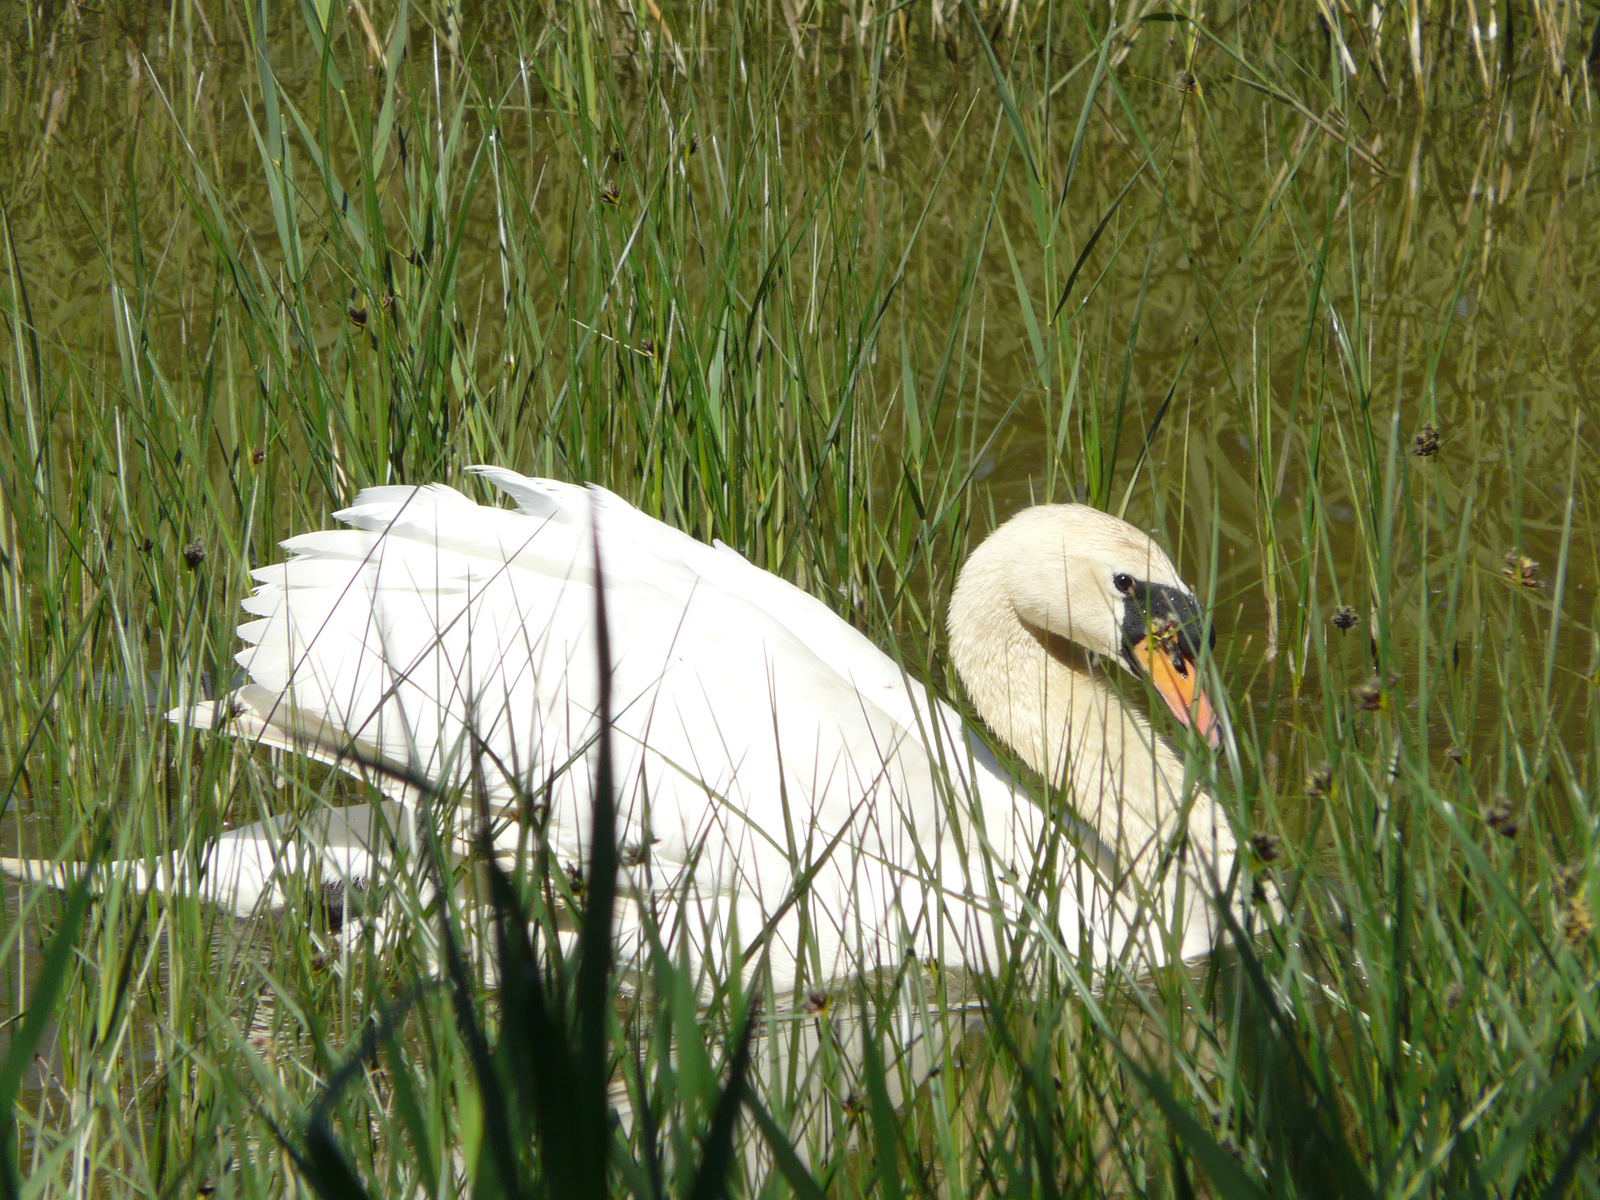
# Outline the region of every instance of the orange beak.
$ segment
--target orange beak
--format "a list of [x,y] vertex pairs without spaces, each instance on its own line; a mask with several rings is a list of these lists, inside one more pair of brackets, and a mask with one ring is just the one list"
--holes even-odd
[[1177,720],[1201,734],[1214,749],[1220,745],[1219,723],[1212,705],[1200,687],[1195,663],[1179,650],[1169,651],[1146,636],[1131,647],[1134,657],[1146,670],[1152,682]]

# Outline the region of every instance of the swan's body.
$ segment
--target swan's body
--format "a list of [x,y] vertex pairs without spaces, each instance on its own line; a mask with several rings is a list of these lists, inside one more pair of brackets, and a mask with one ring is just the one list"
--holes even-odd
[[[258,570],[239,659],[251,682],[226,700],[173,715],[361,771],[373,762],[434,780],[452,797],[487,796],[498,855],[511,864],[543,844],[557,863],[582,867],[589,839],[598,703],[593,538],[599,536],[611,644],[622,938],[637,941],[648,925],[715,970],[736,945],[765,955],[778,990],[920,957],[982,971],[1006,953],[1010,933],[1048,905],[1061,942],[1098,965],[1116,957],[1148,966],[1209,951],[1217,923],[1209,896],[1230,875],[1236,842],[1213,800],[1184,781],[1183,761],[1091,671],[1074,665],[1064,641],[1149,669],[1174,711],[1207,733],[1215,719],[1193,683],[1195,603],[1162,551],[1131,526],[1081,506],[1040,506],[1004,525],[968,560],[951,606],[952,657],[980,713],[1032,766],[1061,787],[1076,808],[1076,827],[1052,819],[1004,772],[958,716],[822,603],[722,546],[707,546],[648,517],[607,492],[478,468],[519,510],[480,506],[446,486],[370,488],[338,516],[349,528],[291,538],[289,561]],[[276,834],[217,841],[195,875],[162,875],[242,913],[281,895],[273,876],[286,868],[321,870],[324,880],[357,878],[379,855],[368,838],[320,856],[314,821],[291,856]],[[380,772],[372,780],[402,804],[417,798]],[[39,875],[60,869],[7,859],[7,871]],[[473,802],[462,799],[460,833],[476,828]]]
[[[383,862],[395,840],[410,841],[412,826],[401,804],[386,802],[380,805],[357,805],[341,808],[322,808],[299,819],[277,816],[225,831],[203,848],[187,846],[151,863],[131,860],[111,864],[111,873],[139,891],[194,894],[220,903],[241,917],[283,909],[291,899],[290,879],[304,885],[313,874],[317,891],[342,897],[352,883],[358,889],[381,874]],[[0,858],[0,868],[14,877],[65,889],[77,881],[79,864]]]

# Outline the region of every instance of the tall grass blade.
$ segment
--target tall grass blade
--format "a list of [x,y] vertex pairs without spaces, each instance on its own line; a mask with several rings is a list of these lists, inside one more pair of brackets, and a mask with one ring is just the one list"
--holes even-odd
[[490,854],[486,864],[495,914],[500,973],[502,1029],[499,1049],[510,1077],[518,1084],[525,1135],[530,1118],[540,1146],[540,1160],[549,1194],[560,1196],[579,1186],[591,1168],[585,1156],[582,1116],[573,1106],[573,1097],[582,1094],[565,1021],[560,1017],[564,1007],[546,993],[542,967],[528,936],[526,917],[508,878]]
[[19,1023],[0,1062],[0,1195],[6,1200],[19,1200],[24,1195],[16,1155],[16,1101],[24,1078],[32,1064],[45,1032],[56,1015],[56,1006],[69,970],[93,890],[93,868],[106,842],[104,833],[94,840],[95,849],[68,895],[57,929],[44,953],[37,976]]
[[879,1012],[874,1019],[862,1019],[862,1071],[867,1089],[876,1162],[874,1178],[879,1194],[891,1200],[900,1200],[904,1195],[901,1159],[901,1125],[899,1117],[889,1099],[886,1072],[875,1021],[887,1014]]
[[1057,304],[1050,317],[1051,325],[1055,323],[1070,297],[1076,281],[1103,233],[1127,196],[1143,174],[1150,161],[1147,157],[1120,190],[1084,243],[1070,271]]
[[[1221,1195],[1231,1200],[1267,1200],[1268,1193],[1256,1184],[1221,1144],[1188,1110],[1177,1098],[1165,1081],[1156,1073],[1130,1062],[1129,1067],[1159,1107],[1175,1138],[1182,1143],[1204,1168]],[[1181,1172],[1181,1164],[1175,1164],[1175,1169]]]
[[783,1179],[801,1200],[824,1200],[827,1194],[798,1156],[789,1137],[756,1096],[747,1089],[745,1103]]
[[1590,1082],[1593,1074],[1600,1065],[1600,1039],[1595,1039],[1588,1044],[1570,1067],[1545,1087],[1529,1106],[1521,1121],[1504,1135],[1481,1165],[1481,1174],[1492,1178],[1502,1173],[1513,1157],[1525,1153],[1533,1139],[1548,1128],[1557,1115],[1579,1088]]
[[726,1083],[717,1099],[709,1129],[702,1147],[701,1160],[688,1195],[688,1200],[719,1200],[732,1194],[728,1175],[735,1158],[735,1138],[739,1113],[745,1098],[752,1046],[760,1007],[760,998],[758,993],[750,997],[744,1019],[741,1023]]
[[1580,1166],[1585,1163],[1593,1164],[1595,1160],[1591,1148],[1597,1130],[1600,1126],[1600,1098],[1592,1103],[1586,1116],[1574,1134],[1571,1142],[1547,1185],[1541,1194],[1541,1200],[1561,1200],[1569,1191]]
[[1015,143],[1027,166],[1031,183],[1036,187],[1042,185],[1043,181],[1030,146],[1027,130],[1013,95],[1009,80],[996,55],[991,41],[970,0],[962,0],[962,5],[972,25],[974,33],[987,64]]
[[586,867],[584,908],[577,950],[578,959],[575,999],[579,1047],[575,1070],[575,1098],[582,1135],[583,1171],[577,1182],[582,1194],[599,1195],[605,1190],[610,1141],[606,1095],[609,1078],[610,979],[614,956],[612,933],[618,866],[612,748],[612,662],[597,498],[591,497],[592,549],[595,597],[595,632],[598,678],[598,737],[589,856]]
[[349,1162],[327,1122],[325,1115],[319,1113],[309,1121],[304,1134],[305,1149],[295,1155],[296,1164],[302,1177],[315,1195],[324,1200],[369,1200],[370,1195],[353,1166]]

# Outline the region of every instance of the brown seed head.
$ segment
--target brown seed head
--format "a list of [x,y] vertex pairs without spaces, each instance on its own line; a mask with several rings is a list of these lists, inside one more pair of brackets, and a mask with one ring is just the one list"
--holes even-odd
[[1360,708],[1365,711],[1376,711],[1382,707],[1384,698],[1384,686],[1381,677],[1373,675],[1363,684],[1354,689],[1354,696]]
[[600,200],[604,204],[614,207],[620,205],[620,188],[615,182],[605,184],[600,193]]
[[648,847],[642,842],[632,842],[624,841],[619,845],[618,856],[618,864],[624,868],[642,865],[648,859]]
[[1561,920],[1561,934],[1567,941],[1575,946],[1587,941],[1595,930],[1595,919],[1586,898],[1580,895],[1572,898],[1564,908]]
[[1516,836],[1520,828],[1515,811],[1509,798],[1501,795],[1485,814],[1485,821],[1489,828],[1498,834],[1509,839]]
[[1464,764],[1466,758],[1466,752],[1462,747],[1456,746],[1452,746],[1446,750],[1445,755],[1448,760],[1458,765]]
[[1339,605],[1333,611],[1330,618],[1332,625],[1341,630],[1347,630],[1353,628],[1359,621],[1359,615],[1353,607],[1346,605]]
[[1542,582],[1539,577],[1539,563],[1526,556],[1514,552],[1504,555],[1505,566],[1502,572],[1503,577],[1515,585],[1536,589],[1542,587]]
[[191,571],[196,570],[203,562],[206,556],[206,552],[202,540],[198,537],[192,542],[183,548],[182,555],[186,564]]
[[1198,95],[1200,91],[1200,85],[1195,75],[1188,70],[1180,69],[1174,75],[1174,87],[1181,93],[1188,95]]
[[1580,860],[1561,865],[1554,873],[1552,880],[1554,896],[1558,902],[1566,899],[1582,882],[1584,875],[1584,863]]
[[366,308],[357,306],[353,304],[347,308],[347,315],[350,321],[358,327],[365,327],[368,319],[368,313]]
[[266,451],[264,447],[257,446],[252,448],[250,455],[251,465],[259,467],[266,461]]
[[1436,455],[1439,449],[1440,443],[1439,430],[1431,423],[1422,423],[1412,441],[1412,453],[1417,456],[1426,458]]
[[808,1015],[819,1015],[826,1012],[830,1003],[830,998],[827,993],[819,990],[810,991],[801,1006],[801,1011]]
[[1333,793],[1333,779],[1331,767],[1325,764],[1312,770],[1305,780],[1304,791],[1307,798],[1314,800],[1327,800]]
[[581,865],[574,861],[569,861],[564,867],[568,880],[569,887],[574,898],[580,900],[584,897],[586,890]]
[[1278,860],[1281,856],[1281,844],[1278,838],[1269,834],[1258,834],[1252,840],[1252,847],[1257,858],[1264,864],[1270,864]]

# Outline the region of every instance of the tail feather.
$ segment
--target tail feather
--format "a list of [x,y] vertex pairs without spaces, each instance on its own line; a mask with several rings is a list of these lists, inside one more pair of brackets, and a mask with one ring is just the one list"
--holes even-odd
[[62,890],[75,886],[83,877],[85,873],[98,874],[103,882],[98,883],[94,890],[101,893],[112,883],[127,881],[142,889],[149,878],[144,864],[132,861],[117,861],[101,864],[77,862],[51,862],[46,860],[4,857],[0,857],[0,872],[16,881]]
[[105,863],[57,862],[19,858],[0,858],[0,871],[21,882],[60,889],[70,888],[90,872],[99,893],[125,881],[140,890],[189,895],[221,905],[241,918],[279,909],[285,902],[284,877],[298,875],[326,886],[365,886],[383,878],[396,860],[391,851],[395,844],[412,847],[413,827],[401,803],[391,803],[321,810],[299,818],[273,817],[223,833],[192,855],[192,847],[156,857],[152,865],[137,859]]
[[0,857],[0,872],[20,882],[39,884],[58,889],[67,889],[77,882],[76,871],[69,872],[69,867],[76,868],[83,864],[55,864],[42,860],[5,857]]

